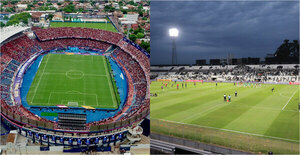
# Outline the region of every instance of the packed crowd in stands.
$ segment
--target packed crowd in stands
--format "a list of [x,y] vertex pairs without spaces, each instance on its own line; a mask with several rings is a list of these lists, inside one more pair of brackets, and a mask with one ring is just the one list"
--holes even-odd
[[141,52],[136,48],[130,44],[129,44],[123,40],[118,43],[119,48],[120,47],[123,47],[126,51],[127,52],[131,54],[132,56],[133,57],[137,59],[141,65],[142,66],[144,67],[144,71],[148,74],[150,73],[150,61],[148,61],[148,57],[144,54]]
[[[38,45],[36,40],[29,39],[27,36],[24,35],[20,37],[7,43],[2,46],[1,47],[1,53],[3,53],[3,55],[7,55],[12,58],[18,63],[22,62],[28,58],[31,55],[36,52],[40,50],[40,48],[36,45]],[[1,57],[2,59],[2,56]]]
[[[119,113],[115,116],[121,115],[121,116],[122,117],[118,117],[117,116],[118,120],[123,120],[128,119],[145,111],[149,109],[150,99],[146,97],[147,84],[146,77],[140,65],[132,58],[130,54],[127,53],[119,48],[117,48],[111,53],[111,57],[122,67],[125,72],[128,72],[127,77],[130,78],[128,84],[129,85],[127,101],[124,109],[127,114],[126,115],[122,115],[124,111],[119,111]],[[87,124],[90,126],[94,126],[98,125],[105,124],[108,122],[112,122],[117,121],[112,117],[96,122],[91,123]]]
[[107,43],[99,41],[87,39],[57,39],[55,40],[51,40],[40,42],[39,43],[43,50],[48,51],[52,50],[56,48],[66,48],[69,46],[83,47],[87,47],[95,49],[103,50],[105,51],[112,45]]
[[78,28],[69,27],[65,28],[56,28],[40,29],[36,29],[35,32],[39,40],[43,41],[56,39],[63,38],[77,38],[92,39],[102,41],[106,41],[110,43],[116,44],[123,38],[122,34],[112,32],[103,30],[96,29],[82,28]]
[[137,61],[133,59],[130,55],[122,50],[118,49],[116,49],[113,53],[116,57],[116,58],[120,60],[120,61],[133,76],[132,75],[134,85],[136,92],[136,96],[135,98],[139,104],[144,98],[145,98],[146,94],[147,83],[145,74]]
[[[45,122],[54,126],[54,128],[58,127],[56,122],[38,117],[27,109],[22,105],[14,104],[12,100],[10,86],[11,86],[13,77],[20,65],[24,62],[33,54],[42,50],[46,51],[58,48],[64,48],[68,46],[77,46],[101,49],[105,51],[111,47],[110,43],[122,45],[125,51],[121,50],[120,48],[112,49],[111,55],[123,69],[129,81],[128,84],[128,94],[126,103],[123,110],[120,111],[114,116],[97,122],[89,123],[87,130],[91,125],[107,124],[119,120],[124,120],[147,111],[149,113],[149,108],[150,100],[147,96],[146,90],[149,90],[147,83],[149,80],[145,73],[149,75],[150,69],[149,70],[150,64],[148,57],[141,52],[132,45],[128,45],[122,41],[123,36],[120,34],[102,30],[82,28],[53,28],[45,29],[35,28],[34,30],[38,39],[29,39],[26,35],[22,34],[1,46],[0,60],[1,64],[1,82],[0,86],[1,92],[1,106],[9,111],[25,118],[29,120],[32,120]],[[124,115],[124,111],[129,114]]]
[[278,65],[276,67],[264,66],[253,66],[237,65],[231,68],[210,66],[209,68],[190,69],[183,67],[176,70],[169,71],[162,68],[161,72],[158,68],[151,72],[151,77],[161,79],[184,80],[207,80],[230,81],[242,81],[273,82],[300,82],[298,67],[297,65],[288,67],[289,68]]

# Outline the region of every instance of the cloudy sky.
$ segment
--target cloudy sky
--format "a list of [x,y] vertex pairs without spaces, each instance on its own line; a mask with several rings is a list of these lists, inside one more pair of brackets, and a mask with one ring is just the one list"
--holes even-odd
[[270,53],[274,53],[281,44],[284,39],[295,40],[299,40],[299,2],[284,1],[278,2],[272,2],[242,1],[244,2],[232,1],[223,2],[217,1],[212,2],[198,1],[190,1],[186,2],[180,1],[151,1],[151,65],[164,64],[170,64],[172,59],[172,48],[171,40],[168,33],[168,29],[174,27],[179,28],[179,37],[176,39],[178,64],[194,64],[196,59],[226,58],[228,53],[232,53],[235,58],[248,57],[258,57],[262,58]]

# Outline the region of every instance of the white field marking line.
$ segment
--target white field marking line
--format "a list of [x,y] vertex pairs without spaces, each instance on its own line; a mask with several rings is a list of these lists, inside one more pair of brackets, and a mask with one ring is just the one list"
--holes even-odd
[[[107,75],[95,74],[86,74],[82,73],[83,76],[105,76]],[[46,72],[43,74],[52,74],[61,75],[65,75],[68,73],[54,73]],[[74,74],[77,75],[81,75],[79,74]]]
[[107,69],[107,67],[105,63],[106,61],[105,57],[102,57],[105,69],[106,72],[109,85],[111,95],[114,105],[114,107],[118,106],[115,104],[117,104],[115,100],[115,96],[112,90],[111,81],[108,79],[111,79],[107,76],[111,76],[108,74],[110,74]]
[[49,59],[51,55],[50,54],[48,58],[47,56],[47,60],[45,65],[43,69],[43,71],[37,85],[35,89],[33,97],[31,103],[33,102],[36,94],[37,89],[44,74],[44,71],[47,65]]
[[[78,104],[78,108],[81,101],[83,103],[85,102],[82,100],[77,101],[73,100],[61,100],[61,104],[64,105],[70,106],[68,104],[68,102],[77,102]],[[67,104],[64,104],[65,101]]]
[[51,91],[50,94],[48,98],[48,102],[47,104],[49,107],[49,102],[51,98],[51,93],[52,95]]
[[189,119],[195,116],[200,114],[200,115],[211,110],[212,109],[213,109],[218,106],[222,105],[226,105],[224,104],[218,104],[205,110],[199,113],[195,112],[195,114],[188,117],[180,121],[184,121]]
[[299,89],[296,89],[292,96],[291,96],[285,105],[282,109],[283,111],[285,108],[293,97],[298,90]]
[[253,106],[244,105],[244,103],[238,102],[239,103],[230,104],[231,106],[242,107],[247,107],[251,109],[252,108],[261,110],[265,110],[280,111],[287,111],[296,112],[300,112],[300,111],[294,110],[284,110],[273,108],[266,107],[262,106],[255,106],[251,107]]
[[98,107],[98,95],[96,95],[96,101]]
[[296,140],[283,138],[270,136],[258,134],[251,133],[245,132],[234,130],[220,128],[214,127],[205,126],[193,124],[184,123],[182,122],[178,122],[169,120],[159,119],[155,119],[158,120],[169,122],[180,124],[194,126],[205,128],[215,129],[225,131],[231,132],[244,134],[256,136],[263,137],[271,138],[276,139],[288,141],[292,142],[296,142],[299,143],[300,141],[298,141]]
[[289,96],[286,96],[281,93],[279,93],[280,96],[289,98]]
[[[66,92],[50,92],[50,97],[52,93],[55,94],[55,93],[58,94],[79,94],[86,95],[89,96],[87,95],[94,96],[96,99],[97,102],[97,94],[82,93],[77,91],[70,91]],[[78,100],[84,102],[84,106],[85,105],[85,101],[83,100]]]

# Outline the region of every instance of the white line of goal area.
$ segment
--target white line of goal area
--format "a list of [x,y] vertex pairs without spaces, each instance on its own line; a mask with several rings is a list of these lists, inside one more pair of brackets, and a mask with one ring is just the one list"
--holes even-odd
[[[50,92],[50,94],[48,98],[48,103],[47,103],[49,106],[49,102],[51,98],[52,94],[76,94],[87,95],[94,96],[96,100],[98,106],[98,95],[96,94],[83,93],[75,91],[73,92]],[[77,100],[84,103],[84,105],[86,105],[84,100]],[[61,100],[61,102],[65,101],[69,101],[67,100]],[[77,101],[75,100],[71,100],[73,99],[69,100],[70,101]]]
[[109,86],[112,99],[113,103],[114,103],[114,107],[117,107],[117,102],[116,104],[117,100],[116,102],[116,97],[112,89],[111,83],[112,84],[110,80],[109,81],[110,77],[109,79],[110,74],[109,76],[110,72],[108,72],[107,67],[105,61],[106,63],[105,57],[102,57],[104,65],[104,67],[106,72],[106,76],[107,76]]
[[295,140],[291,139],[276,137],[270,136],[259,134],[257,134],[245,132],[233,130],[220,128],[214,127],[205,126],[193,124],[184,123],[182,122],[178,122],[169,120],[159,119],[155,119],[158,120],[174,123],[193,126],[199,127],[212,129],[216,129],[218,130],[231,132],[243,134],[256,136],[261,137],[263,137],[275,139],[288,141],[292,142],[296,142],[299,143],[300,141]]
[[[98,106],[96,107],[100,106],[98,100],[98,95],[96,94],[83,93],[76,91],[72,91],[68,92],[50,92],[50,95],[49,96],[47,105],[49,106],[49,102],[52,94],[75,94],[90,95],[94,95],[96,100],[96,104],[98,105],[86,104],[86,101],[82,100],[71,100],[73,99],[69,100],[61,100],[61,104],[64,101],[69,101],[74,102],[72,101],[76,102],[76,101],[80,104],[81,103],[83,103],[83,105],[90,106]],[[101,104],[101,108],[116,108],[114,105],[113,107],[108,105],[104,106],[105,105]],[[35,104],[45,104],[43,103],[32,103]]]
[[282,109],[283,111],[285,108],[293,97],[298,90],[297,88],[295,91],[289,99]]

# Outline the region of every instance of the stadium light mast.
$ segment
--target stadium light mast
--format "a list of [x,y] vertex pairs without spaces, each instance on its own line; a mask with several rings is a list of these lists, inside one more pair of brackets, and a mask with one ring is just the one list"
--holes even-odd
[[177,57],[176,48],[176,44],[175,40],[177,36],[178,38],[178,29],[174,28],[170,28],[172,29],[169,29],[169,35],[172,39],[172,65],[177,65]]

